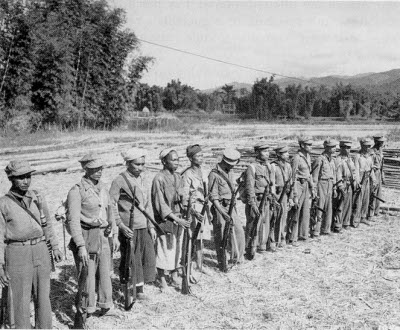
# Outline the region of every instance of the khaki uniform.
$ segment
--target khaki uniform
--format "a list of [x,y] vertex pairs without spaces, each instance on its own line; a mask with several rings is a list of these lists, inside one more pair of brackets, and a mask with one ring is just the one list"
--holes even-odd
[[[105,229],[110,225],[113,233],[117,232],[110,199],[108,192],[102,181],[95,185],[88,179],[82,178],[80,182],[71,188],[67,197],[67,226],[71,235],[71,241],[69,246],[73,253],[78,273],[82,268],[82,263],[78,256],[78,248],[85,245],[89,256],[89,260],[88,275],[86,283],[88,295],[88,302],[87,313],[94,313],[96,310],[96,287],[98,288],[98,307],[107,309],[113,307],[112,292],[112,287],[110,274],[111,266],[111,253],[108,239],[105,235]],[[96,286],[96,278],[98,279],[98,286]]]
[[299,239],[303,240],[307,240],[309,236],[310,207],[311,205],[310,201],[311,191],[313,188],[313,183],[311,179],[311,159],[308,153],[306,157],[300,150],[293,158],[292,163],[292,173],[294,185],[293,188],[293,196],[294,200],[297,200],[297,208],[293,215],[294,217],[292,228],[291,227],[292,232],[290,236],[290,241],[295,242]]
[[[259,208],[265,188],[267,187],[267,194],[275,191],[275,176],[273,167],[268,163],[260,161],[256,159],[256,162],[251,164],[247,169],[245,175],[245,188],[246,204],[245,208],[246,220],[246,247],[249,249],[257,247],[261,250],[266,250],[268,245],[274,244],[274,228],[271,228],[270,223],[271,217],[270,202],[269,200],[265,200],[264,206],[260,213],[259,221],[251,209],[252,204]],[[256,237],[254,238],[250,236],[252,232],[256,232]],[[254,228],[256,221],[257,223],[257,228]]]
[[[292,169],[289,163],[282,161],[278,160],[272,163],[274,168],[275,178],[275,182],[276,194],[278,195],[278,199],[284,193],[281,204],[282,210],[282,215],[280,223],[275,226],[275,240],[277,244],[286,239],[287,229],[288,203],[289,199],[293,199],[293,192],[291,188],[293,183],[292,180]],[[284,185],[288,182],[285,193],[283,191]]]
[[[353,212],[353,218],[352,224],[355,228],[359,225],[360,221],[366,219],[368,215],[368,210],[370,202],[370,189],[371,181],[376,182],[375,174],[373,170],[373,160],[371,154],[359,153],[355,155],[354,161],[356,174],[360,179],[361,192],[358,196],[357,200],[353,201],[356,203],[355,212]],[[364,182],[361,182],[363,179],[364,177]]]
[[311,230],[313,236],[317,238],[320,234],[330,234],[332,217],[332,198],[334,179],[336,178],[335,161],[333,157],[329,157],[325,152],[314,161],[312,166],[313,172],[312,174],[314,186],[316,186],[317,195],[319,199],[317,203],[318,207],[324,210],[326,214],[324,214],[319,210],[316,211],[317,222]]
[[[227,173],[218,165],[216,165],[216,169],[220,174],[211,171],[208,178],[210,188],[210,201],[218,200],[223,208],[228,214],[232,194],[232,190],[226,181],[222,176],[224,176],[230,182],[232,187],[234,187],[233,175],[232,172]],[[223,252],[221,247],[225,225],[226,222],[222,215],[212,205],[211,210],[213,218],[213,222],[214,238],[218,262],[220,269],[223,267],[222,260]],[[240,261],[243,259],[245,247],[245,237],[243,227],[237,212],[236,207],[234,207],[232,213],[233,225],[233,229],[235,236],[239,255],[234,256]],[[231,247],[234,247],[233,237],[231,235]]]
[[[52,317],[50,299],[50,284],[51,262],[49,251],[45,239],[43,230],[39,222],[40,216],[36,194],[29,189],[24,197],[11,191],[8,192],[27,207],[34,215],[35,219],[20,206],[6,196],[0,197],[0,268],[5,264],[5,270],[10,275],[9,294],[9,309],[11,326],[17,328],[31,328],[30,317],[30,305],[32,293],[36,311],[35,328],[52,328]],[[49,234],[47,238],[50,242],[53,250],[58,249],[58,243],[53,229],[54,225],[45,201],[42,197],[47,224]]]
[[[337,211],[337,219],[335,219],[334,228],[335,230],[339,231],[342,227],[346,227],[350,226],[350,222],[353,209],[352,207],[353,193],[354,187],[358,184],[359,180],[358,176],[356,174],[355,166],[353,161],[350,157],[339,155],[337,158],[336,182],[342,181],[338,183],[337,188],[339,192],[338,199],[342,198],[341,205]],[[339,195],[343,193],[343,197]]]
[[[377,187],[376,188],[375,193],[378,197],[382,198],[382,186],[384,178],[383,165],[384,164],[383,149],[378,150],[374,147],[371,151],[372,156],[373,160],[373,165],[374,171],[376,178]],[[372,199],[372,204],[370,208],[370,217],[375,215],[376,217],[379,213],[380,209],[380,201],[376,199]]]

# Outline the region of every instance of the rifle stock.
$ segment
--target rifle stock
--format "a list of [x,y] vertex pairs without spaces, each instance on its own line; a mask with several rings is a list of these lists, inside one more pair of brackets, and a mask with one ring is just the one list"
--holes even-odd
[[8,286],[4,286],[2,289],[1,301],[0,312],[0,328],[2,329],[6,329],[8,325]]
[[74,322],[74,329],[84,329],[86,326],[88,299],[89,296],[87,290],[88,265],[87,267],[82,265],[79,276],[78,281],[78,292],[75,300],[76,312]]
[[[183,247],[181,261],[182,267],[182,291],[181,289],[182,294],[190,294],[191,292],[189,283],[191,274],[191,257],[192,251],[191,232],[190,228],[184,228],[184,234],[182,246]],[[191,196],[189,196],[189,200],[186,213],[186,220],[190,222],[191,202]]]

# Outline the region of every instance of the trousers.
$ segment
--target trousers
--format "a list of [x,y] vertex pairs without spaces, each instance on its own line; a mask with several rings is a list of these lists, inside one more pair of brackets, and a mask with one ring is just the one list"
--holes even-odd
[[309,184],[306,180],[302,183],[296,180],[294,187],[296,195],[298,198],[298,206],[294,214],[294,219],[293,223],[292,232],[290,236],[290,241],[295,242],[299,239],[307,240],[309,236],[310,208],[310,191]]
[[313,236],[319,236],[321,233],[326,234],[330,232],[332,219],[332,202],[333,184],[332,180],[319,180],[317,187],[317,195],[319,198],[318,202],[318,206],[325,211],[325,215],[321,210],[317,210],[317,222],[312,230]]
[[35,308],[35,327],[43,329],[52,329],[52,319],[50,297],[50,282],[51,264],[49,252],[45,240],[35,245],[17,245],[9,244],[6,248],[6,269],[10,277],[10,283],[9,288],[11,292],[12,300],[11,304],[14,316],[14,320],[10,320],[10,324],[14,323],[16,328],[31,329],[30,316],[30,304],[32,292]]

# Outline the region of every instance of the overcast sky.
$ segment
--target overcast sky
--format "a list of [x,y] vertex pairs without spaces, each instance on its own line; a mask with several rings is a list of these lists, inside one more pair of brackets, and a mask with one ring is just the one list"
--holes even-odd
[[[386,71],[395,68],[400,68],[400,2],[267,2],[250,1],[242,2],[226,1],[156,1],[108,0],[111,4],[125,9],[127,13],[127,27],[133,30],[138,38],[218,59],[290,76],[309,77],[331,75],[352,75],[361,73]],[[164,86],[172,79],[179,79],[184,83],[200,89],[210,88],[236,81],[252,83],[257,79],[268,75],[261,73],[209,61],[156,46],[143,43],[141,47],[142,54],[152,56],[156,59],[150,70],[143,78],[142,82]]]

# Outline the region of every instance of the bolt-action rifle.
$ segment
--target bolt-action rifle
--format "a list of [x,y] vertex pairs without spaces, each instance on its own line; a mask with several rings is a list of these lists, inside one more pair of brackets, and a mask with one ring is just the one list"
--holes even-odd
[[[181,259],[182,271],[182,291],[181,289],[182,294],[191,294],[190,286],[191,268],[192,246],[192,237],[190,227],[186,227],[188,228],[184,228],[182,248],[182,255]],[[185,216],[185,220],[190,221],[191,211],[191,194],[189,197],[188,204]]]
[[[87,309],[89,300],[89,296],[87,288],[88,266],[82,264],[81,267],[78,279],[78,293],[75,299],[76,312],[74,322],[74,329],[86,329]],[[93,256],[96,258],[96,255]]]
[[6,329],[8,324],[8,286],[4,286],[2,289],[1,301],[0,310],[0,328],[2,329]]

